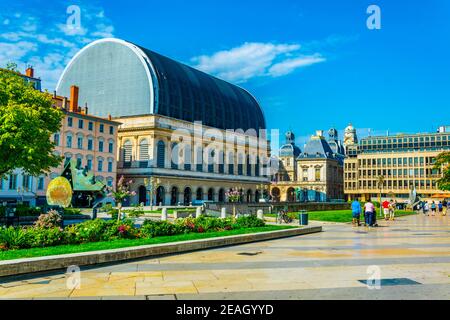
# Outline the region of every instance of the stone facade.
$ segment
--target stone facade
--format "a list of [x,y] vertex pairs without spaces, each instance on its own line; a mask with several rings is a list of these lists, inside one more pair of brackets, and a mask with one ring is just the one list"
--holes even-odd
[[[343,199],[343,153],[343,149],[340,143],[337,139],[337,131],[333,129],[329,131],[331,140],[327,141],[324,137],[322,131],[318,131],[305,146],[305,150],[302,153],[292,142],[291,132],[287,134],[287,143],[281,148],[280,155],[280,169],[279,173],[275,175],[274,180],[271,186],[271,194],[273,201],[290,202],[300,201],[301,202],[323,202]],[[329,144],[334,144],[333,149]]]
[[122,117],[115,119],[121,123],[118,140],[120,144],[118,174],[133,181],[131,188],[137,194],[129,200],[128,205],[135,205],[140,203],[158,205],[188,205],[198,200],[203,200],[219,202],[227,202],[226,192],[232,189],[241,189],[243,202],[257,202],[261,196],[261,189],[268,188],[269,180],[264,174],[264,159],[268,159],[269,151],[266,140],[253,137],[247,134],[234,133],[227,136],[227,132],[216,128],[204,127],[195,123],[158,115],[148,115],[144,116]]

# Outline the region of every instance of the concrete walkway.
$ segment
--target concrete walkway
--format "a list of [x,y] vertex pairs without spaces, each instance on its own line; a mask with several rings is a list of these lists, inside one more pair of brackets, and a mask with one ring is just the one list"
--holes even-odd
[[[82,270],[80,277],[81,289],[67,289],[67,278],[65,274],[41,275],[37,277],[0,280],[0,298],[6,299],[17,298],[39,298],[124,299],[418,299],[450,299],[450,217],[426,217],[418,215],[399,218],[393,222],[380,221],[381,227],[368,230],[364,227],[355,228],[347,224],[324,224],[324,232],[316,234],[163,257]],[[381,282],[380,289],[368,290],[367,283],[370,274],[379,275]]]

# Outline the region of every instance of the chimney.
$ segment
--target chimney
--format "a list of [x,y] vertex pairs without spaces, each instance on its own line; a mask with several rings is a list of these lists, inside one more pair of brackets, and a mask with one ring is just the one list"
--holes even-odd
[[324,133],[324,131],[322,130],[317,130],[316,132],[316,136],[321,137],[323,137]]
[[70,91],[70,107],[69,111],[74,112],[78,112],[78,103],[79,87],[72,85]]
[[111,114],[108,114],[108,120],[112,120],[112,118]]
[[62,107],[63,109],[67,110],[67,98],[65,97],[63,98]]
[[26,76],[32,78],[34,78],[34,71],[33,66],[32,68],[31,66],[27,68],[25,72]]
[[88,105],[89,104],[85,103],[85,113],[87,116],[88,113],[88,109],[89,111],[88,106]]

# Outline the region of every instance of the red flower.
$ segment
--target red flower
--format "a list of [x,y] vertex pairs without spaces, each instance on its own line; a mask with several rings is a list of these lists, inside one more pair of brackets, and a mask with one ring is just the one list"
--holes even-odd
[[203,233],[205,231],[203,227],[200,227],[197,229],[198,233]]

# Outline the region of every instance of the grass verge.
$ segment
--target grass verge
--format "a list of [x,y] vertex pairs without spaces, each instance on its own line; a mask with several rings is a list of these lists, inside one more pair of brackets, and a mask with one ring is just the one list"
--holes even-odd
[[[308,212],[309,220],[317,221],[334,222],[342,222],[340,223],[352,222],[352,214],[351,210],[333,210],[331,211],[314,211]],[[416,212],[407,211],[403,210],[397,210],[395,214],[396,217],[416,214]],[[272,217],[276,217],[276,214],[268,214],[265,216]],[[379,212],[377,212],[377,216],[379,220]],[[299,213],[295,213],[296,218]]]
[[146,245],[167,243],[184,241],[220,237],[263,232],[280,230],[294,228],[290,226],[278,226],[268,225],[263,227],[239,229],[219,232],[193,233],[170,236],[164,236],[147,239],[128,239],[100,242],[87,243],[76,245],[65,245],[50,247],[13,250],[0,252],[0,260],[12,260],[16,259],[37,257],[75,253],[87,252],[130,247]]

